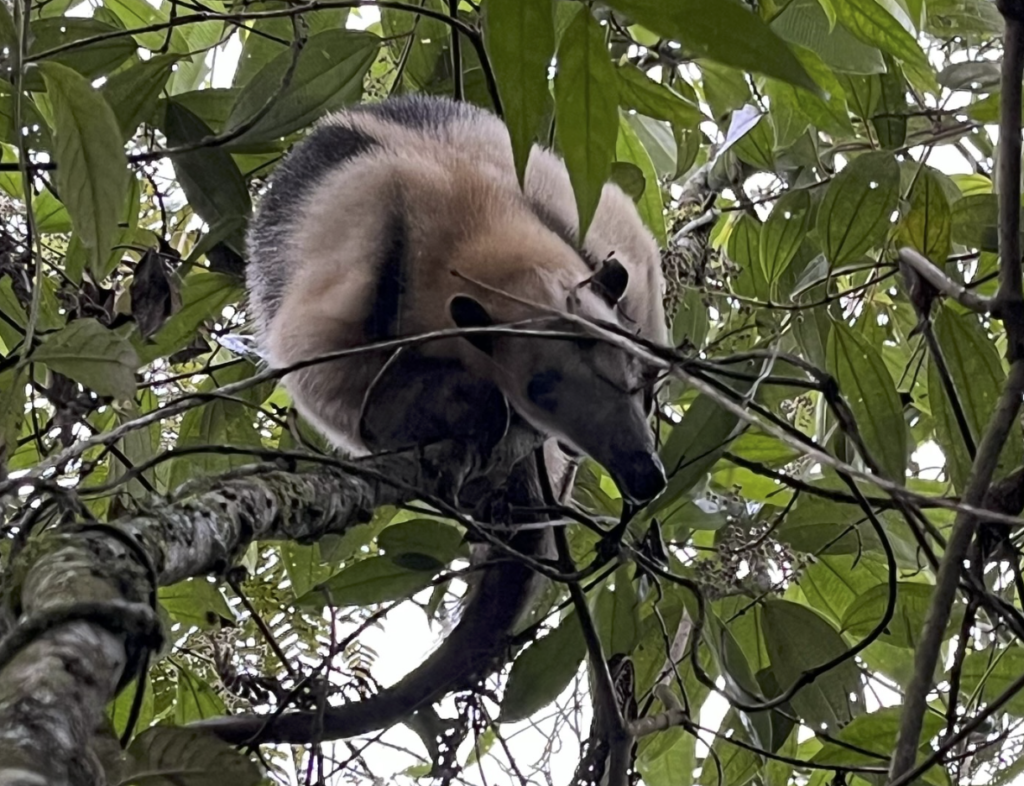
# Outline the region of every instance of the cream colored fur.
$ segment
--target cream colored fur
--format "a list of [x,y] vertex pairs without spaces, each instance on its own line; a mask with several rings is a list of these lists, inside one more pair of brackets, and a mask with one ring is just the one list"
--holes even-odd
[[[271,365],[281,367],[332,351],[365,345],[365,324],[376,290],[379,262],[394,215],[403,216],[408,254],[407,284],[398,332],[403,336],[453,327],[447,305],[455,294],[470,294],[503,322],[535,316],[529,310],[451,275],[452,271],[529,300],[564,310],[568,294],[593,273],[580,255],[538,220],[517,184],[508,135],[502,123],[489,114],[451,122],[440,132],[403,127],[368,113],[336,113],[322,122],[355,128],[374,138],[380,145],[339,166],[310,191],[282,245],[281,255],[293,269],[277,314],[262,330]],[[592,258],[603,259],[613,253],[631,274],[622,309],[630,319],[624,320],[592,293],[581,290],[585,315],[618,322],[662,344],[666,341],[662,296],[664,286],[657,247],[628,197],[616,185],[607,185],[584,246]],[[318,365],[287,376],[286,384],[301,412],[338,446],[356,456],[366,452],[357,431],[363,396],[387,357],[382,352]],[[525,197],[542,205],[574,232],[577,226],[575,201],[564,164],[551,153],[536,147],[527,168]],[[501,376],[503,369],[481,369],[481,355],[462,339],[427,344],[425,352],[461,356],[469,367]]]

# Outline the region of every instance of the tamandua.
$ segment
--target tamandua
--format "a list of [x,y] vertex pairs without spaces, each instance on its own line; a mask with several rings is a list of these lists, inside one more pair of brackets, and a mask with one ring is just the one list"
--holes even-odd
[[331,352],[449,328],[483,327],[549,317],[535,328],[579,334],[572,340],[477,334],[428,342],[398,351],[366,353],[314,365],[288,374],[284,381],[299,411],[340,448],[354,457],[453,438],[493,444],[503,435],[511,413],[520,416],[540,432],[604,465],[627,498],[643,503],[657,495],[665,483],[648,420],[654,377],[633,356],[587,336],[576,324],[550,317],[551,310],[611,323],[661,345],[667,344],[659,251],[631,201],[615,184],[606,185],[590,230],[580,245],[576,206],[567,170],[558,156],[538,146],[531,151],[522,189],[517,179],[507,129],[496,116],[472,105],[438,97],[406,96],[348,109],[325,117],[277,168],[248,233],[248,282],[262,349],[273,367],[284,367]]
[[[494,326],[543,318],[535,327],[571,335],[560,338],[471,333],[392,350],[352,355],[290,372],[284,380],[299,410],[337,446],[354,457],[446,440],[465,440],[487,448],[500,442],[512,417],[522,420],[546,438],[545,455],[555,440],[602,463],[630,501],[641,504],[657,495],[666,483],[648,421],[654,377],[635,357],[592,337],[566,315],[602,321],[661,345],[667,345],[659,251],[628,197],[615,185],[606,185],[591,228],[580,244],[575,200],[565,165],[552,152],[534,147],[520,188],[505,125],[487,111],[447,99],[410,96],[352,108],[324,118],[277,168],[248,233],[248,282],[263,354],[278,369],[331,352],[444,329]],[[202,723],[232,743],[252,739],[285,742],[346,737],[388,727],[446,693],[467,687],[500,660],[538,581],[530,568],[518,560],[504,560],[482,571],[459,623],[426,661],[397,683],[366,700],[311,712],[219,718]],[[511,538],[515,548],[540,556],[550,552],[550,529],[526,529]]]

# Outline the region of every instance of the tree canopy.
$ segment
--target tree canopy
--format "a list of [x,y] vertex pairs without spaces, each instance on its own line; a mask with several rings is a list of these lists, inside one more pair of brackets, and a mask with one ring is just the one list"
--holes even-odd
[[[600,770],[615,784],[738,786],[1015,783],[1024,767],[1024,583],[1020,546],[1024,507],[1024,293],[1021,286],[1020,185],[1024,4],[1017,0],[742,0],[15,0],[0,7],[0,549],[5,606],[0,623],[0,778],[19,783],[413,783],[586,783]],[[244,287],[246,225],[274,167],[319,117],[335,109],[405,93],[447,95],[489,108],[507,123],[520,176],[535,141],[565,157],[584,231],[608,179],[629,194],[662,249],[674,349],[653,356],[663,373],[657,424],[668,489],[617,531],[623,500],[603,468],[586,460],[562,518],[575,572],[558,572],[498,672],[430,709],[396,714],[405,727],[352,737],[328,724],[237,750],[195,722],[231,715],[372,705],[390,649],[426,654],[450,627],[469,575],[468,519],[430,494],[416,457],[371,465],[340,461],[295,410],[253,348]],[[579,762],[610,740],[626,741],[627,767],[613,754],[590,772]],[[395,625],[413,613],[427,637],[414,642]]]

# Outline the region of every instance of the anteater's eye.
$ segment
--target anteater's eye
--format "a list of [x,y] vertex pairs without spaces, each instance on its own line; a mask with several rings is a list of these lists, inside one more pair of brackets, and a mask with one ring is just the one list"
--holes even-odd
[[554,412],[557,407],[557,401],[555,395],[556,388],[563,378],[559,371],[551,369],[541,372],[533,376],[528,384],[527,395],[530,401],[549,412]]

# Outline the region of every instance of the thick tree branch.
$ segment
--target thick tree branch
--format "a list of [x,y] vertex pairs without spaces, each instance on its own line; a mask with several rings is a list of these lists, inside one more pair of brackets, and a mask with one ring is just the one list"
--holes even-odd
[[[107,526],[56,530],[40,537],[24,553],[12,576],[23,626],[46,629],[39,637],[3,650],[9,661],[0,665],[0,782],[23,783],[31,776],[46,784],[96,783],[98,770],[90,750],[90,740],[132,659],[151,646],[140,631],[102,623],[101,608],[146,608],[154,590],[148,567],[139,563],[142,554],[161,585],[222,571],[255,540],[284,539],[307,542],[329,533],[340,533],[369,518],[378,505],[398,502],[406,495],[381,482],[331,468],[301,473],[277,471],[260,476],[214,482],[208,489],[187,499],[157,503],[139,514]],[[412,485],[422,482],[419,460],[395,455],[386,464],[388,473]],[[97,612],[84,620],[83,606]],[[39,619],[50,625],[34,626]]]

